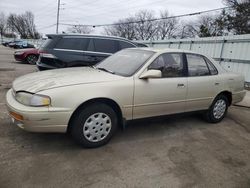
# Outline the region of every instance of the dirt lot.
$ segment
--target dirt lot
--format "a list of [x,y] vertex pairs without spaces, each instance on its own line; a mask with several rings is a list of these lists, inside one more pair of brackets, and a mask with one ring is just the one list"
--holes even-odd
[[227,117],[219,124],[209,124],[197,115],[191,115],[172,116],[160,119],[148,121],[137,121],[130,124],[125,131],[119,131],[107,146],[95,149],[84,149],[74,143],[68,134],[38,134],[26,132],[11,124],[5,107],[5,94],[14,78],[36,70],[35,66],[15,62],[13,58],[13,51],[5,47],[0,47],[0,170],[0,187],[23,187],[27,188],[32,187],[172,187],[223,187],[228,188],[235,187],[250,188],[250,109],[236,106],[230,107]]

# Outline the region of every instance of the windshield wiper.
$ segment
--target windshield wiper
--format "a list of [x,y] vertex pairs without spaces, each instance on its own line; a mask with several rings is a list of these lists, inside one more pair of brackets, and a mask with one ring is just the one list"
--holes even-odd
[[101,67],[93,67],[96,69],[101,70],[112,74],[116,74],[114,72],[105,68]]

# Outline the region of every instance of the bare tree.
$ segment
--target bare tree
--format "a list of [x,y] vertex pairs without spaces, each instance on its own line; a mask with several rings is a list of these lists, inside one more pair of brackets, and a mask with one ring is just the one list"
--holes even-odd
[[28,11],[23,14],[18,15],[16,14],[10,14],[7,20],[8,27],[13,31],[11,32],[15,32],[21,35],[21,38],[39,38],[40,36],[36,29],[34,22],[34,16],[32,12],[31,12]]
[[157,31],[155,37],[157,39],[162,39],[160,40],[166,39],[175,38],[177,34],[178,26],[178,20],[175,18],[164,19],[169,17],[169,14],[167,10],[160,12],[160,18],[164,18],[161,20],[160,19],[157,23]]
[[116,24],[112,26],[108,26],[104,28],[104,34],[110,35],[123,37],[128,39],[131,40],[136,39],[135,23],[135,19],[134,17],[130,17],[128,18],[122,19],[115,23]]
[[72,33],[87,34],[88,34],[94,31],[93,30],[91,27],[79,25],[74,25],[76,26],[69,27],[67,30],[68,32]]
[[153,37],[156,33],[157,29],[157,25],[150,21],[149,20],[155,19],[153,12],[146,10],[142,10],[137,13],[133,16],[123,19],[118,20],[120,21],[115,22],[115,24],[111,26],[109,26],[104,29],[104,33],[108,35],[111,35],[123,37],[132,40],[136,39],[137,40],[148,40]]
[[136,39],[141,40],[148,40],[152,38],[154,38],[153,37],[157,31],[157,25],[151,21],[149,21],[155,19],[154,14],[152,11],[144,10],[142,10],[135,14],[135,19],[137,22],[137,24],[135,26],[136,35]]
[[0,29],[1,39],[3,43],[3,36],[7,27],[7,21],[4,13],[2,11],[0,14]]

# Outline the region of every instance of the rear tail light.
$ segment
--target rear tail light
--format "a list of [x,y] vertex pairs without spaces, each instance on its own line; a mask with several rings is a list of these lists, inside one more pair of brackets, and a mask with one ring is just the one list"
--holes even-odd
[[55,58],[53,59],[58,58],[52,54],[49,53],[45,51],[39,50],[40,57],[51,58]]

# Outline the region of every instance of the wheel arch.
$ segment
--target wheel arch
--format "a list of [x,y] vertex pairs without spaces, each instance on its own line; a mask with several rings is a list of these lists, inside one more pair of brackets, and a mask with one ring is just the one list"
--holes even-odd
[[33,56],[39,57],[39,55],[38,54],[30,53],[29,54],[25,54],[25,59],[30,55],[35,55]]
[[92,104],[98,103],[102,103],[107,105],[111,107],[116,113],[118,118],[118,123],[119,125],[123,125],[123,117],[121,109],[117,102],[109,98],[92,98],[94,99],[90,99],[84,102],[77,107],[72,114],[68,123],[67,132],[70,132],[72,127],[72,122],[74,118],[80,110],[82,110],[88,106]]
[[218,94],[217,95],[215,98],[220,95],[223,95],[227,97],[229,103],[229,107],[232,103],[232,93],[229,91],[225,90],[223,91],[222,91]]

